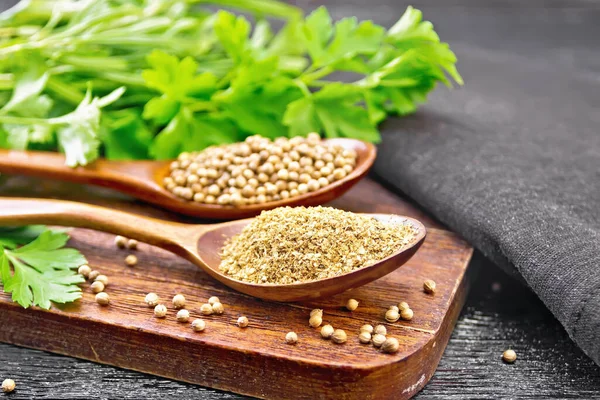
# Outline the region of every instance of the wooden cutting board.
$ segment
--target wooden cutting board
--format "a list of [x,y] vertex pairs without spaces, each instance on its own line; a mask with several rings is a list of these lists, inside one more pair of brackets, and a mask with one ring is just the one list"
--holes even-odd
[[[401,399],[411,397],[426,384],[435,371],[465,299],[468,283],[464,273],[473,250],[467,243],[376,183],[367,179],[331,205],[356,212],[396,213],[420,219],[428,227],[428,236],[422,247],[408,263],[393,273],[366,286],[326,299],[310,303],[288,304],[265,302],[233,291],[213,280],[191,264],[162,250],[143,244],[135,251],[116,249],[111,235],[80,229],[73,230],[70,245],[83,251],[92,267],[107,275],[110,281],[106,291],[111,297],[110,307],[100,307],[96,303],[87,283],[83,287],[83,299],[74,304],[54,308],[48,311],[35,308],[26,310],[11,302],[6,294],[0,293],[0,341],[90,360],[188,382],[263,398],[310,399]],[[164,218],[179,219],[172,215],[104,190],[15,177],[4,178],[0,183],[0,195],[49,197],[85,201]],[[177,293],[184,293],[192,319],[201,317],[199,307],[211,296],[218,296],[225,307],[224,315],[203,317],[208,326],[203,333],[194,333],[188,324],[177,323],[172,307],[165,320],[156,319],[142,300],[147,292],[157,292],[169,307],[170,299]],[[401,345],[400,351],[394,355],[383,354],[371,345],[358,343],[359,327],[365,323],[386,325],[389,336],[397,337]],[[324,308],[324,322],[347,331],[348,341],[341,346],[322,339],[318,330],[308,327],[309,311],[314,308]],[[388,307],[402,301],[408,302],[414,311],[413,320],[387,324],[383,317]],[[425,295],[421,286],[426,278],[437,281],[436,295]],[[140,261],[137,267],[125,267],[123,260],[129,253],[135,253]],[[355,298],[361,303],[356,311],[350,313],[343,306],[348,298]],[[300,339],[296,345],[287,345],[283,339],[288,331],[295,331]],[[237,317],[248,316],[250,324],[245,330],[236,326]]]

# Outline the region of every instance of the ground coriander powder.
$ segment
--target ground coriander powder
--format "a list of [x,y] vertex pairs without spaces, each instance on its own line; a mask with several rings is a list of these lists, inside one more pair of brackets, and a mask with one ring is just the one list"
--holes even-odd
[[263,212],[244,228],[241,233],[228,240],[222,250],[220,268],[225,274],[240,281],[264,284],[290,284],[322,279],[341,275],[375,263],[416,241],[418,229],[411,224],[385,223],[368,216],[356,214],[332,208],[320,207],[285,207]]

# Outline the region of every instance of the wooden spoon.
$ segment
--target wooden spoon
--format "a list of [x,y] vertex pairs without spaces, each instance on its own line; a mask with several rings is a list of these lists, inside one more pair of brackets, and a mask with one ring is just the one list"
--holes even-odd
[[164,177],[168,175],[170,161],[112,161],[100,159],[85,167],[70,168],[64,165],[65,160],[62,154],[47,152],[0,150],[0,173],[28,175],[51,179],[103,186],[122,192],[172,211],[191,216],[214,219],[236,219],[258,215],[261,211],[283,206],[312,206],[326,203],[344,194],[367,173],[375,159],[377,149],[371,144],[357,140],[340,138],[325,140],[325,144],[336,144],[356,151],[358,156],[355,169],[344,178],[316,191],[295,197],[262,204],[238,207],[203,204],[184,200],[175,196],[163,187],[162,182]]
[[418,250],[426,235],[426,230],[422,223],[412,218],[385,214],[367,214],[385,223],[400,224],[411,224],[418,229],[417,238],[411,245],[401,248],[395,253],[377,263],[340,276],[309,282],[284,285],[244,283],[226,276],[219,270],[220,252],[226,239],[238,234],[253,219],[247,219],[208,225],[195,225],[164,221],[100,207],[74,202],[55,200],[16,198],[0,198],[0,226],[35,224],[44,224],[88,228],[120,235],[163,248],[188,260],[201,268],[216,280],[240,292],[256,297],[270,300],[286,302],[314,299],[335,294],[360,286],[377,279],[393,271],[405,263]]

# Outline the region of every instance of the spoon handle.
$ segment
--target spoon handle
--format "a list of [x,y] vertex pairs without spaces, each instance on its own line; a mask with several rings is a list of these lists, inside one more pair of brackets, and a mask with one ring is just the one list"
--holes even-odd
[[120,235],[176,252],[180,248],[191,241],[202,228],[197,226],[165,221],[101,207],[75,202],[57,200],[18,198],[0,198],[0,226],[18,226],[30,224],[43,224],[87,228]]

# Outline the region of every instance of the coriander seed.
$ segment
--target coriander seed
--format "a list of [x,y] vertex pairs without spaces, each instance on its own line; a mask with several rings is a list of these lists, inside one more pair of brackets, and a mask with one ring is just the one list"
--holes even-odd
[[159,304],[160,300],[158,295],[155,293],[148,293],[145,297],[144,302],[150,307],[155,307]]
[[98,281],[94,281],[90,286],[91,289],[93,293],[97,293],[96,294],[104,291],[105,287],[105,286],[102,282]]
[[385,341],[381,346],[381,350],[386,353],[396,353],[399,349],[399,343],[397,339],[395,338],[389,338],[385,340]]
[[104,292],[101,292],[96,294],[95,299],[98,304],[102,306],[106,306],[109,305],[110,301],[110,298],[108,294]]
[[368,331],[361,331],[358,337],[361,344],[366,344],[370,343],[372,336]]
[[212,305],[215,303],[220,303],[220,301],[218,297],[214,296],[213,296],[208,299],[208,303]]
[[94,282],[102,282],[106,287],[108,284],[108,277],[105,275],[98,275],[94,280]]
[[347,339],[347,335],[344,330],[340,329],[336,329],[333,333],[332,337],[331,338],[334,343],[340,344],[345,343]]
[[181,309],[181,308],[185,307],[186,301],[185,297],[181,294],[177,294],[173,297],[172,301],[173,307],[177,309]]
[[285,340],[287,344],[296,344],[298,341],[298,337],[296,333],[294,332],[288,332],[285,337]]
[[323,310],[321,309],[313,309],[310,313],[310,317],[312,317],[316,315],[320,315],[322,318],[323,314]]
[[502,359],[507,363],[511,363],[511,364],[515,362],[517,358],[517,355],[515,351],[511,349],[509,349],[503,352]]
[[202,304],[200,308],[200,313],[203,315],[212,315],[213,313],[213,308],[210,304],[206,303],[204,304]]
[[322,327],[320,331],[321,337],[325,339],[330,339],[332,336],[334,332],[334,329],[332,325],[327,324]]
[[366,325],[362,325],[360,329],[361,332],[365,331],[371,334],[372,334],[374,330],[373,326],[369,324],[364,324]]
[[6,393],[10,393],[14,391],[16,386],[16,384],[14,380],[10,379],[6,379],[2,381],[1,387],[3,392]]
[[135,266],[138,262],[138,260],[136,256],[131,254],[125,258],[125,264],[130,267],[131,267]]
[[220,315],[224,313],[224,307],[221,302],[216,302],[212,304],[212,310],[214,314]]
[[114,241],[115,245],[119,248],[125,248],[125,247],[127,243],[127,239],[124,237],[119,235],[115,237]]
[[359,304],[360,303],[356,300],[354,299],[350,299],[347,301],[346,308],[350,311],[355,311],[357,308]]
[[414,315],[414,314],[412,309],[409,308],[404,310],[401,313],[401,318],[404,320],[411,321]]
[[430,279],[424,281],[423,288],[424,292],[428,294],[434,294],[436,289],[436,285],[435,281],[434,281]]
[[78,273],[87,279],[88,278],[91,271],[91,268],[88,266],[90,265],[81,265],[78,269]]
[[400,317],[399,312],[393,309],[390,309],[386,312],[385,317],[386,321],[391,322],[395,322],[399,320]]
[[382,346],[383,344],[387,339],[385,335],[381,334],[376,334],[372,336],[372,342],[373,346],[378,348]]
[[192,329],[196,332],[201,332],[205,330],[206,326],[206,324],[204,320],[200,319],[195,319],[192,323],[191,325]]
[[176,318],[178,322],[188,322],[190,315],[189,311],[185,309],[182,309],[177,312]]
[[381,325],[377,325],[374,329],[374,332],[377,334],[384,335],[384,337],[387,333],[387,330],[385,326]]
[[315,328],[319,327],[322,323],[322,319],[321,315],[317,314],[315,315],[309,319],[309,325],[314,328]]
[[401,312],[402,311],[406,309],[408,309],[410,308],[408,304],[409,303],[407,303],[403,301],[398,304],[398,307]]
[[88,275],[88,279],[93,282],[100,274],[100,272],[95,270],[92,270]]
[[127,248],[132,250],[136,250],[138,245],[138,241],[134,239],[129,239],[127,242]]
[[154,313],[155,317],[159,318],[163,318],[166,316],[167,312],[167,308],[166,306],[162,304],[157,304],[154,309]]
[[249,321],[247,317],[243,316],[240,316],[237,321],[237,325],[241,328],[245,328],[249,325]]
[[399,313],[400,311],[399,307],[398,307],[394,305],[393,305],[388,309],[393,310],[394,310]]

